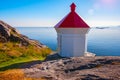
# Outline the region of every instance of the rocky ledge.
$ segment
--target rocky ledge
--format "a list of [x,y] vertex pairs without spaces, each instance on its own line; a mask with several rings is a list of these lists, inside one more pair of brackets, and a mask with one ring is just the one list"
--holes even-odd
[[8,24],[0,20],[0,43],[14,42],[19,42],[21,46],[24,46],[33,45],[40,48],[42,47],[46,47],[46,46],[42,44],[35,40],[31,39],[30,39],[26,36],[19,33],[19,31],[18,31],[14,28]]
[[120,80],[120,57],[114,57],[110,56],[106,57],[101,56],[93,57],[77,57],[67,58],[63,58],[56,54],[55,54],[48,56],[46,60],[42,62],[36,62],[36,63],[32,65],[28,68],[23,69],[25,74],[26,74],[27,77],[37,78],[41,78],[41,77],[45,79],[46,80]]

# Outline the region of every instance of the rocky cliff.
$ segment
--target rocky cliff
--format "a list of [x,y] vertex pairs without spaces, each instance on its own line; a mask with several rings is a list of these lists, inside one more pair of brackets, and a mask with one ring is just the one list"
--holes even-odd
[[35,40],[30,39],[26,36],[19,33],[16,29],[4,22],[0,20],[0,41],[1,43],[12,42],[18,42],[22,45],[20,46],[27,46],[31,44],[32,45],[39,47],[44,47],[46,46],[42,44]]
[[14,61],[12,64],[12,60],[15,59],[22,58],[26,59],[27,58],[28,60],[28,57],[31,57],[30,60],[33,59],[43,59],[49,54],[53,51],[45,45],[44,45],[41,43],[35,40],[31,39],[30,39],[26,36],[21,34],[14,28],[6,23],[2,21],[0,21],[0,68],[6,66],[4,65],[6,62],[6,65],[14,64]]

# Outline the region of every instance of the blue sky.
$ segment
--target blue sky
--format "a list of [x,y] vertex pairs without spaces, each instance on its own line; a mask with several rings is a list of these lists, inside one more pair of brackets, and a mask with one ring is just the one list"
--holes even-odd
[[45,27],[43,26],[47,27],[51,26],[52,27],[56,24],[70,12],[70,7],[69,7],[72,2],[74,2],[76,5],[77,6],[76,11],[91,27],[98,26],[113,26],[120,25],[120,0],[1,0],[0,3],[0,20],[2,20],[8,23],[13,26],[26,26],[30,27],[31,26],[35,26],[40,27],[38,26]]

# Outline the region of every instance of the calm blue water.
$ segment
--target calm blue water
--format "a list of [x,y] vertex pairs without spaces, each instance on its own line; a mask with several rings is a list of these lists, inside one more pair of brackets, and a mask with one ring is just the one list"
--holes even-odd
[[[120,28],[108,28],[106,29],[91,29],[88,35],[88,51],[91,52],[92,52],[99,56],[120,56]],[[17,28],[20,32],[21,33],[27,36],[32,39],[35,39],[46,45],[50,47],[51,49],[56,50],[57,46],[57,42],[56,37],[57,39],[56,30],[55,32],[54,28],[47,28],[31,27],[33,28],[29,27],[17,27]]]

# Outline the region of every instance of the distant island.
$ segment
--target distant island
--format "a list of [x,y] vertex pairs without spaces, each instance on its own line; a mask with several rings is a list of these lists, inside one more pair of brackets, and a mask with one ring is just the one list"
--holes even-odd
[[120,28],[120,26],[109,26],[105,27],[94,27],[92,28],[99,29],[104,29],[115,28]]
[[94,27],[97,29],[106,29],[111,27]]

